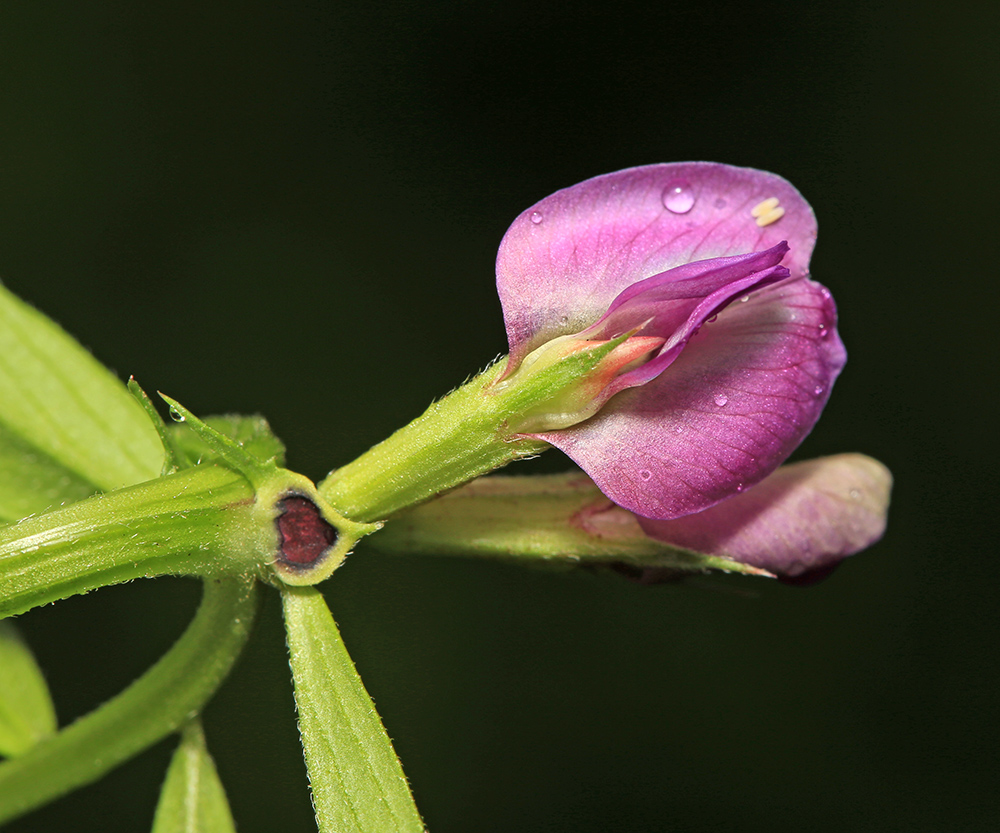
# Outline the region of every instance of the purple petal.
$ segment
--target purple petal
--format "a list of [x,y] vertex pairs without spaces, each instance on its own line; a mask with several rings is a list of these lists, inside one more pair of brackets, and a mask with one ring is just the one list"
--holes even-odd
[[806,279],[790,279],[758,290],[748,300],[732,303],[694,336],[666,372],[646,384],[618,393],[591,419],[562,430],[532,435],[556,446],[578,463],[616,504],[650,518],[674,518],[701,511],[723,499],[760,481],[786,459],[816,422],[847,356],[835,329],[836,311],[828,290]]
[[[597,321],[620,293],[632,284],[692,261],[763,251],[787,240],[791,250],[784,262],[794,278],[805,275],[817,232],[812,209],[790,183],[772,173],[714,163],[693,162],[646,166],[597,177],[553,194],[518,216],[500,244],[497,262],[497,283],[507,329],[512,363],[555,336],[579,332]],[[776,197],[785,211],[781,218],[762,227],[750,212],[760,202]]]
[[648,536],[687,549],[728,558],[789,578],[831,570],[840,560],[873,544],[884,534],[892,477],[880,462],[860,454],[845,454],[783,466],[755,487],[700,513],[672,520],[638,519]]

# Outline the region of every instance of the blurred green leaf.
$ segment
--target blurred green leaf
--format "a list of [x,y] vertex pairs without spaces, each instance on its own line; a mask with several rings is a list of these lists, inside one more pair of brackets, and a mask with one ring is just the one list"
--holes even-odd
[[[266,419],[259,415],[219,415],[204,418],[203,422],[220,433],[236,441],[248,453],[263,463],[273,460],[279,466],[283,466],[285,461],[285,447],[281,440],[274,435]],[[192,464],[212,462],[222,459],[220,454],[216,451],[196,433],[188,423],[175,423],[167,426],[168,432],[176,446],[186,454]]]
[[3,620],[0,624],[0,756],[14,757],[27,751],[37,743],[55,732],[57,725],[54,707],[44,678],[30,650],[12,623]]
[[200,722],[196,720],[186,725],[183,731],[180,744],[174,754],[161,792],[154,819],[152,833],[235,833],[235,826],[224,790],[213,761],[207,749]]
[[0,484],[0,520],[13,520],[95,491],[110,490],[155,478],[160,474],[163,452],[158,436],[142,409],[117,378],[60,327],[0,286]]
[[284,588],[282,593],[300,731],[313,794],[313,802],[320,833],[421,833],[424,829],[398,759],[373,704],[345,648],[322,594],[310,587]]

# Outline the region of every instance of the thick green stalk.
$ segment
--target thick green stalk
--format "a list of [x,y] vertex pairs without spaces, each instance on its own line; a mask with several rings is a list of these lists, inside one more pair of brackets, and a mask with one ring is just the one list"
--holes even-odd
[[257,592],[253,578],[218,578],[206,580],[203,600],[192,623],[172,648],[147,672],[122,693],[20,757],[0,765],[0,825],[70,791],[93,781],[179,728],[204,706],[229,672],[245,643],[256,611]]
[[546,443],[525,439],[504,439],[504,431],[508,418],[529,406],[532,390],[525,396],[496,394],[489,388],[505,368],[505,361],[501,361],[479,376],[432,405],[424,414],[349,464],[335,471],[318,486],[319,493],[340,513],[355,520],[370,522],[383,519],[402,508],[425,500],[517,459],[536,454],[549,447]]
[[254,490],[244,477],[228,468],[207,465],[88,499],[0,528],[0,618],[96,588],[137,578],[167,574],[214,575],[223,572],[256,572],[257,566],[253,557],[255,528],[253,516]]

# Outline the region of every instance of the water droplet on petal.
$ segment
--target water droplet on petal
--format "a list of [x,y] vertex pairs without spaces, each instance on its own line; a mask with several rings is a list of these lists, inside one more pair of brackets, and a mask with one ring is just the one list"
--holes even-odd
[[181,413],[172,406],[169,409],[169,414],[172,419],[177,422],[185,422],[185,417]]
[[536,225],[540,224],[543,220],[543,216],[541,212],[537,211],[533,211],[530,216],[530,222]]
[[714,208],[721,210],[725,208],[727,204],[726,200],[720,197],[714,201]]
[[736,490],[738,493],[743,491],[745,487],[743,483],[738,483],[736,487]]
[[727,396],[721,393],[714,396],[714,401],[716,405],[721,407],[726,405],[729,401]]
[[819,326],[819,334],[821,338],[827,338],[830,333],[830,329],[825,323]]
[[644,481],[647,481],[651,479],[652,475],[651,471],[647,470],[640,470],[639,473],[640,478]]
[[849,493],[851,498],[854,500],[860,500],[861,496],[861,492],[857,489],[851,489]]
[[667,185],[664,189],[661,196],[664,207],[676,214],[685,214],[691,210],[695,202],[695,197],[688,182],[681,180],[676,180]]
[[712,316],[706,320],[706,323],[713,323],[718,320],[718,315],[712,315]]
[[816,385],[814,388],[814,394],[818,396],[822,394],[823,393],[825,389],[823,385]]
[[740,298],[740,303],[745,303],[749,301],[750,299],[750,295],[745,295]]

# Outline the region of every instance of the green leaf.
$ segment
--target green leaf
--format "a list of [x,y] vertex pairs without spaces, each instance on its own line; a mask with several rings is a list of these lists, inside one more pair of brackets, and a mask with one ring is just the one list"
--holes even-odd
[[313,588],[283,588],[282,595],[300,729],[320,833],[421,833],[424,829],[396,755],[373,704],[354,667],[322,595]]
[[157,434],[142,409],[117,378],[60,327],[0,286],[0,483],[0,519],[14,519],[46,509],[59,502],[78,499],[83,492],[109,490],[155,478],[160,474],[163,452]]
[[59,505],[65,502],[73,502],[87,497],[95,492],[95,486],[69,470],[42,452],[11,433],[0,422],[0,523],[14,521]]
[[185,726],[180,743],[171,761],[156,810],[152,833],[235,833],[235,826],[224,790],[213,761],[206,747],[203,732],[199,721],[195,720]]
[[[285,448],[283,443],[272,431],[266,419],[259,415],[219,415],[204,418],[203,422],[215,431],[236,441],[248,453],[264,464],[273,460],[278,466],[283,466],[285,461]],[[168,432],[173,441],[187,456],[192,464],[222,461],[221,455],[194,431],[190,424],[185,422],[168,425]]]
[[14,757],[27,751],[40,741],[55,733],[57,725],[54,707],[45,680],[30,650],[11,622],[0,622],[0,756]]

